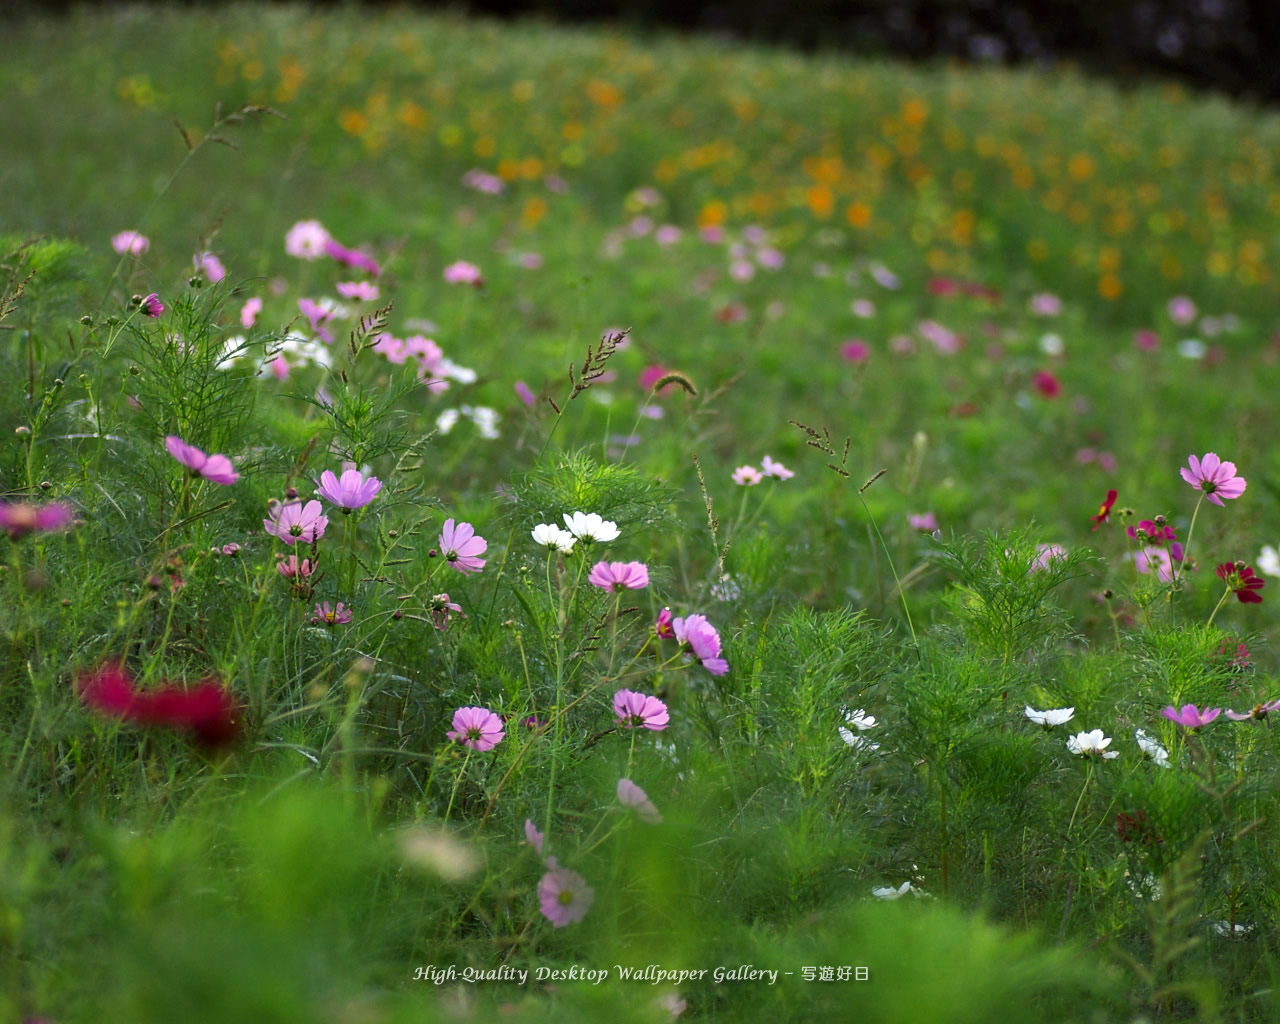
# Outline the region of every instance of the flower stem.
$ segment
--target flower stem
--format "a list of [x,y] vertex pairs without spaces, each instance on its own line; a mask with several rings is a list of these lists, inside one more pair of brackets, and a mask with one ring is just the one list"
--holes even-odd
[[1084,785],[1076,802],[1068,827],[1068,835],[1072,831],[1077,815],[1090,782],[1092,779],[1094,767],[1092,759],[1090,759],[1088,765],[1088,769]]
[[471,754],[472,748],[468,746],[463,765],[455,777],[449,801],[444,818],[444,824],[448,822],[454,801],[462,778],[465,774]]
[[1174,568],[1171,583],[1176,586],[1182,574],[1179,570],[1184,568],[1188,563],[1194,532],[1199,510],[1203,502],[1207,492],[1202,490],[1194,510],[1187,537],[1187,542],[1184,546],[1181,565]]
[[1228,586],[1208,619],[1206,624],[1206,628],[1211,626],[1218,612],[1233,592],[1232,588]]

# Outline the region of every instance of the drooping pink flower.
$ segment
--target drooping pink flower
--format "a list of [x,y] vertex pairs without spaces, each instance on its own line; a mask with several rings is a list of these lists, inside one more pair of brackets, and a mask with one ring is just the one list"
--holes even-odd
[[589,583],[602,589],[620,591],[626,589],[640,589],[648,586],[649,578],[646,566],[642,563],[634,561],[626,563],[600,561],[592,569],[588,577]]
[[526,839],[540,857],[543,852],[545,835],[538,830],[531,819],[526,819],[525,826],[524,824]]
[[112,239],[112,247],[119,254],[141,255],[149,251],[150,243],[148,238],[136,231],[128,230],[117,233]]
[[323,471],[320,481],[316,481],[320,497],[341,508],[345,514],[368,505],[381,490],[383,484],[378,478],[371,476],[367,479],[356,469],[348,469],[343,472],[340,478],[331,471]]
[[1180,547],[1179,545],[1178,558],[1174,558],[1174,552],[1158,546],[1144,547],[1139,551],[1126,554],[1125,559],[1133,561],[1136,571],[1143,575],[1154,572],[1159,580],[1166,583],[1171,582],[1173,577],[1173,564],[1174,560],[1181,561]]
[[1280,709],[1280,698],[1269,702],[1257,704],[1247,712],[1241,713],[1227,708],[1224,712],[1229,719],[1239,721],[1251,720],[1265,721],[1270,712]]
[[455,569],[465,574],[483,569],[486,560],[477,557],[487,550],[487,541],[483,538],[476,536],[472,525],[465,522],[456,524],[452,517],[444,522],[439,539],[440,552]]
[[341,602],[337,602],[336,606],[331,606],[329,602],[316,604],[314,613],[311,620],[311,624],[338,625],[346,625],[352,621],[352,611]]
[[727,662],[721,656],[721,641],[718,633],[702,615],[692,615],[687,617],[673,619],[672,625],[677,641],[687,646],[694,657],[712,675],[722,675],[728,672]]
[[141,299],[138,304],[139,310],[145,315],[152,318],[159,318],[166,308],[159,298],[158,293],[150,293]]
[[257,318],[263,307],[263,300],[259,297],[255,296],[246,300],[240,312],[240,319],[242,326],[246,329],[251,328],[256,322]]
[[538,886],[541,913],[557,928],[581,921],[585,916],[594,898],[594,891],[579,874],[566,869],[556,868],[543,876]]
[[621,688],[614,693],[613,706],[620,727],[625,728],[643,727],[655,731],[662,731],[669,724],[669,714],[666,704],[656,697]]
[[226,277],[227,272],[219,257],[210,252],[196,253],[193,258],[194,269],[197,276],[203,276],[210,284],[216,284]]
[[501,719],[493,712],[485,708],[470,706],[457,709],[452,719],[453,729],[446,734],[448,739],[458,742],[478,752],[485,752],[492,749],[503,739],[505,735]]
[[1210,723],[1220,715],[1222,709],[1206,707],[1202,712],[1194,704],[1187,704],[1180,709],[1170,706],[1163,709],[1161,714],[1172,722],[1187,728],[1199,728]]
[[1238,561],[1219,564],[1216,569],[1216,574],[1236,596],[1241,603],[1262,603],[1263,597],[1255,591],[1263,589],[1266,582],[1254,573],[1252,568],[1243,562]]
[[448,593],[441,593],[433,596],[428,603],[428,612],[432,620],[432,624],[438,631],[445,632],[454,613],[467,617],[458,603],[451,601]]
[[481,287],[485,283],[481,270],[475,265],[466,261],[456,261],[444,268],[443,277],[447,283],[454,284],[470,285],[477,288]]
[[1222,506],[1223,498],[1236,499],[1246,491],[1246,480],[1236,475],[1235,463],[1222,461],[1215,453],[1209,452],[1201,459],[1193,454],[1189,458],[1189,468],[1180,469],[1181,477],[1190,485],[1204,492],[1210,502]]
[[754,467],[749,465],[743,465],[734,470],[732,477],[733,482],[741,486],[753,486],[757,485],[762,481],[763,477],[762,473]]
[[772,459],[770,455],[765,455],[762,460],[761,470],[764,477],[769,477],[781,480],[786,480],[794,477],[794,471],[791,471],[782,464]]
[[193,472],[219,485],[229,486],[239,479],[239,474],[234,468],[229,458],[224,454],[207,455],[200,449],[187,444],[175,435],[168,435],[165,439],[166,447],[170,455]]
[[336,285],[336,291],[344,298],[360,301],[373,301],[379,299],[380,291],[376,284],[366,281],[341,282]]
[[347,248],[331,238],[324,243],[324,253],[337,262],[346,266],[365,271],[373,276],[379,276],[381,267],[373,258],[358,250]]
[[287,544],[301,543],[309,544],[319,540],[323,536],[329,520],[322,513],[322,504],[317,500],[311,500],[304,505],[299,501],[294,501],[273,507],[269,514],[270,518],[263,521],[264,530]]
[[619,802],[624,806],[635,810],[638,816],[644,821],[651,824],[659,824],[662,820],[662,816],[643,789],[629,779],[623,778],[618,781],[616,789]]
[[85,704],[100,714],[145,727],[162,727],[192,733],[198,742],[209,747],[223,746],[234,740],[237,732],[236,704],[232,695],[223,685],[212,679],[206,679],[189,689],[167,683],[148,690],[139,689],[126,668],[120,662],[110,661],[91,672],[77,677],[76,688]]
[[668,607],[664,607],[657,617],[654,628],[655,635],[660,638],[673,638],[675,634],[672,627],[672,613]]
[[277,564],[277,568],[281,575],[287,579],[306,578],[311,576],[314,569],[314,566],[310,559],[304,558],[300,560],[296,555],[291,555]]
[[66,528],[74,519],[74,508],[66,502],[57,501],[41,505],[24,502],[8,503],[0,503],[0,530],[6,530],[12,540],[32,532],[55,532]]
[[298,221],[287,233],[285,243],[286,253],[302,260],[315,261],[325,256],[325,245],[331,238],[328,232],[318,220]]

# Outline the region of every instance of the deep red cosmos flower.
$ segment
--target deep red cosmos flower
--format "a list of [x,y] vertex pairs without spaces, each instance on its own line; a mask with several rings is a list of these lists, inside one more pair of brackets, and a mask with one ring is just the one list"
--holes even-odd
[[189,689],[168,683],[149,689],[139,689],[128,671],[120,662],[107,661],[92,672],[76,677],[76,687],[86,705],[101,714],[143,727],[162,727],[189,733],[202,745],[214,748],[229,745],[237,735],[237,706],[230,691],[214,679],[206,679]]
[[1107,493],[1105,500],[1101,506],[1098,514],[1091,518],[1094,523],[1093,531],[1096,531],[1099,525],[1109,521],[1109,515],[1117,499],[1118,493],[1115,489],[1110,489]]
[[1265,587],[1265,581],[1255,575],[1253,569],[1241,561],[1231,563],[1221,563],[1215,571],[1241,603],[1262,603],[1262,596],[1255,592]]

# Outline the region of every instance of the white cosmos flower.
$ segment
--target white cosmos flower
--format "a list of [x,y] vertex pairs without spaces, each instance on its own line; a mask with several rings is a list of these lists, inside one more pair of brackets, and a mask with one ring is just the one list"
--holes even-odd
[[565,530],[553,524],[540,524],[533,529],[532,537],[535,542],[549,548],[553,547],[566,554],[571,553],[576,542],[576,538]]
[[898,888],[888,887],[873,887],[872,891],[872,895],[881,900],[896,900],[912,890],[911,882],[908,880]]
[[1159,742],[1148,736],[1144,730],[1138,729],[1135,733],[1135,738],[1143,753],[1161,767],[1169,767],[1169,753]]
[[865,750],[869,752],[874,752],[880,748],[880,744],[872,742],[868,739],[848,729],[841,727],[837,730],[841,738],[847,745],[852,747],[856,750]]
[[564,514],[563,519],[570,533],[580,540],[587,542],[597,541],[602,542],[611,542],[621,536],[615,522],[603,520],[599,514],[576,511],[572,515]]
[[1031,721],[1047,728],[1065,723],[1074,716],[1074,707],[1038,711],[1028,705],[1025,709],[1025,715]]
[[1280,554],[1275,546],[1263,546],[1255,561],[1256,566],[1263,574],[1274,576],[1280,576]]
[[854,726],[861,731],[863,731],[873,728],[876,724],[876,718],[865,714],[864,709],[860,708],[853,711],[843,708],[842,712],[847,723]]
[[1068,738],[1067,743],[1068,748],[1071,753],[1080,756],[1098,756],[1104,759],[1111,759],[1117,757],[1119,753],[1112,751],[1106,751],[1106,747],[1111,743],[1111,738],[1105,736],[1101,729],[1096,729],[1089,732],[1081,732]]

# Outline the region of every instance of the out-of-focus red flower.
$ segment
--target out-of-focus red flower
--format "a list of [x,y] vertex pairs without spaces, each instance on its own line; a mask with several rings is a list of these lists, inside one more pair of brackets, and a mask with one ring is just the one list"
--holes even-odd
[[[1106,497],[1100,508],[1098,514],[1091,518],[1094,523],[1093,530],[1096,531],[1099,525],[1109,521],[1109,515],[1118,497],[1118,492],[1114,489],[1110,489],[1107,493]],[[1133,536],[1132,531],[1129,536]]]
[[120,662],[110,661],[77,678],[76,687],[86,705],[101,714],[143,727],[161,727],[192,734],[199,744],[209,747],[221,747],[233,742],[238,732],[235,700],[231,692],[215,679],[208,678],[188,689],[168,682],[151,689],[139,689],[127,669]]

